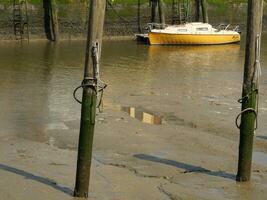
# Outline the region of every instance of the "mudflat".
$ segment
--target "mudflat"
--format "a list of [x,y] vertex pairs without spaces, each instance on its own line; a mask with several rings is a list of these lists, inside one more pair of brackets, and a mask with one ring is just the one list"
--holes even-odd
[[[267,108],[266,61],[267,49],[263,44],[262,55],[263,74],[261,78],[259,115],[259,126],[255,136],[255,144],[253,160],[252,181],[244,184],[236,183],[235,178],[237,167],[239,131],[235,126],[235,118],[240,111],[240,104],[236,102],[240,99],[244,60],[244,44],[236,45],[189,47],[166,47],[138,45],[129,39],[128,41],[104,41],[103,58],[101,65],[101,79],[109,84],[104,96],[103,112],[97,114],[97,118],[89,199],[104,200],[112,200],[125,199],[129,200],[152,199],[158,200],[231,199],[235,200],[265,199],[267,192],[267,136],[266,132]],[[0,66],[0,109],[0,148],[1,152],[0,159],[0,200],[32,199],[67,200],[72,199],[75,178],[80,111],[80,106],[72,99],[72,92],[82,79],[85,46],[84,41],[61,42],[54,44],[38,41],[29,44],[5,43],[0,44],[1,61]],[[267,38],[264,34],[263,43],[265,45]]]

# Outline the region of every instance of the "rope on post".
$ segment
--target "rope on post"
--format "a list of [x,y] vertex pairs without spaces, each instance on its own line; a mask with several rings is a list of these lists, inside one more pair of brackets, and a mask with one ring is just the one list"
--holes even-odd
[[258,91],[259,87],[259,79],[262,73],[261,66],[261,59],[260,55],[261,49],[261,34],[258,34],[257,37],[256,41],[255,58],[255,63],[253,79],[253,83],[255,84],[255,87]]
[[[248,108],[241,111],[237,116],[235,122],[237,128],[240,129],[241,124],[238,123],[240,116],[242,116],[242,114],[249,112],[253,112],[255,116],[255,131],[257,130],[258,126],[258,119],[259,101],[259,81],[261,74],[262,76],[261,63],[261,59],[260,55],[261,49],[261,34],[258,34],[256,39],[255,52],[255,60],[253,78],[253,85],[255,86],[254,90],[256,93],[256,110],[252,108]],[[238,100],[238,102],[242,104],[244,101],[248,101],[249,99],[249,95],[251,95],[251,93],[247,95]]]
[[77,98],[76,94],[79,89],[86,87],[90,87],[96,91],[98,99],[99,99],[97,106],[97,107],[99,110],[99,112],[102,112],[103,104],[103,97],[104,89],[106,89],[107,85],[107,84],[103,82],[100,78],[99,61],[100,56],[99,55],[100,50],[99,47],[99,43],[97,42],[93,42],[92,47],[92,53],[93,71],[93,78],[87,77],[82,81],[81,85],[76,88],[73,93],[73,96],[76,101],[81,104],[82,104],[82,101]]

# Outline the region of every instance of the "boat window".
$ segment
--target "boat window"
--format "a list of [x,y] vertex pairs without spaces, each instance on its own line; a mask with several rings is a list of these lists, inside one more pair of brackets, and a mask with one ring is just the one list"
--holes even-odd
[[210,30],[206,27],[200,27],[202,28],[198,28],[195,30],[200,31],[206,31]]

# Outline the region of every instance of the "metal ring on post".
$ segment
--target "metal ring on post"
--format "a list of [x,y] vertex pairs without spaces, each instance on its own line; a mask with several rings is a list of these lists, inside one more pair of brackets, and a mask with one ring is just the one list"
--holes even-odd
[[81,85],[76,88],[75,89],[73,92],[73,96],[76,101],[81,104],[82,104],[82,100],[81,102],[76,96],[77,91],[84,86]]
[[[82,83],[81,85],[76,88],[75,89],[73,92],[73,96],[76,101],[81,104],[82,104],[82,101],[77,98],[76,95],[77,91],[81,88],[88,87],[90,87],[96,91],[97,91],[94,83],[90,83],[86,84]],[[91,78],[90,80],[92,80]]]
[[257,128],[258,124],[257,120],[258,114],[256,110],[252,108],[248,108],[243,110],[237,115],[235,122],[236,124],[236,126],[239,130],[241,126],[241,123],[239,126],[238,121],[238,120],[242,114],[246,113],[247,112],[253,112],[256,118],[255,122],[256,121],[255,131]]

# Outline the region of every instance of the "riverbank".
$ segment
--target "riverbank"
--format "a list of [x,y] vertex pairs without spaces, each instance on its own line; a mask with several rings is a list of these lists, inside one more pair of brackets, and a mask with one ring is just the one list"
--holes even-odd
[[[108,6],[107,9],[105,23],[105,29],[104,33],[106,37],[117,36],[126,36],[133,35],[138,32],[137,21],[137,5],[129,2],[122,3],[118,2],[112,6]],[[87,9],[85,2],[80,2],[72,3],[58,4],[59,27],[60,39],[69,40],[85,38],[86,34]],[[232,2],[223,4],[219,1],[215,2],[211,1],[209,5],[210,24],[217,25],[221,23],[239,24],[243,30],[245,30],[246,22],[246,4],[241,2],[236,3]],[[35,3],[29,5],[29,21],[30,39],[46,39],[44,30],[43,13],[43,9],[42,4],[38,4],[35,0]],[[0,39],[11,40],[15,38],[13,30],[12,13],[12,5],[9,3],[0,3]],[[142,27],[145,28],[146,24],[150,21],[150,9],[148,3],[143,3],[141,6]],[[167,23],[171,23],[171,5],[167,2],[165,7]],[[265,13],[264,18],[264,29],[267,30],[267,16]],[[192,14],[189,18],[193,19]]]

